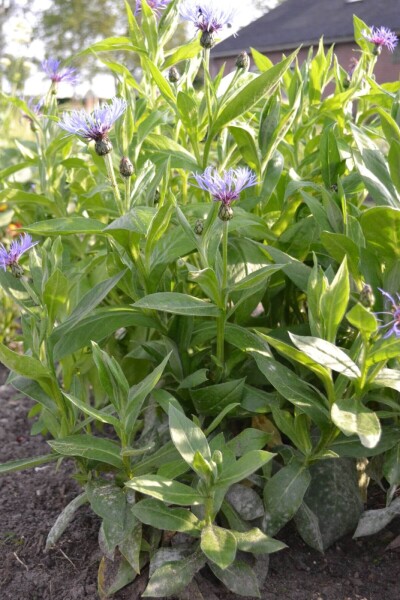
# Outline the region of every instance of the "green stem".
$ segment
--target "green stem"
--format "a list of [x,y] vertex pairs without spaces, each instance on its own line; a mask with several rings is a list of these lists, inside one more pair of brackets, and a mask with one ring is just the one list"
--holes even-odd
[[228,252],[228,221],[223,221],[222,248],[222,274],[220,296],[220,314],[217,319],[217,359],[223,370],[224,370],[224,356],[225,334],[226,313],[227,307],[227,274]]
[[22,277],[20,280],[23,286],[27,292],[30,297],[37,306],[40,306],[40,301],[37,295],[29,283]]
[[125,211],[128,212],[130,208],[131,187],[131,179],[130,177],[126,177],[124,178],[125,190]]
[[116,179],[112,162],[111,154],[110,152],[104,155],[104,160],[107,172],[108,177],[112,188],[115,200],[116,205],[120,215],[124,215],[124,209],[120,193]]

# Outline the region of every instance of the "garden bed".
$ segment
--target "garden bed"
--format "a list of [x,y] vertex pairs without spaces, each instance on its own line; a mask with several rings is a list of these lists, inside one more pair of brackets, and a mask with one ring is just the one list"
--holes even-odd
[[[47,534],[59,513],[78,494],[79,486],[71,477],[73,464],[65,459],[57,471],[54,464],[24,472],[14,473],[0,479],[0,587],[2,600],[94,600],[98,598],[96,590],[97,569],[101,556],[96,537],[101,520],[86,506],[82,507],[54,550],[45,553],[44,548]],[[400,546],[387,549],[400,533],[400,519],[396,518],[381,534],[355,541],[348,535],[322,555],[308,548],[288,526],[277,536],[288,544],[289,548],[271,556],[268,576],[262,591],[262,600],[390,600],[398,600],[400,593],[399,570]],[[0,382],[0,416],[1,462],[9,460],[47,453],[48,447],[42,436],[30,437],[30,425],[26,417],[31,402],[4,384],[6,374],[2,370]],[[230,600],[238,597],[224,590],[212,581],[202,580],[201,586],[205,600],[215,600],[213,594],[222,600]],[[141,578],[114,596],[115,600],[136,600],[145,588],[145,572]],[[384,497],[378,490],[372,497],[374,508],[383,506]],[[192,593],[191,600],[196,600]]]

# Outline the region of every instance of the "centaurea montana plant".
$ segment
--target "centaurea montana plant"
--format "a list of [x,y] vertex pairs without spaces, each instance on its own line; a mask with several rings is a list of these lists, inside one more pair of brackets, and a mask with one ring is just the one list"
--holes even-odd
[[78,77],[76,73],[76,69],[71,67],[60,68],[61,61],[54,58],[49,58],[42,61],[41,65],[44,72],[54,84],[62,82],[68,83],[75,86],[78,81]]
[[19,264],[19,260],[23,254],[35,246],[39,242],[33,242],[31,236],[28,234],[21,234],[18,240],[14,240],[12,241],[8,250],[4,246],[3,244],[0,244],[0,266],[5,272],[9,267],[13,275],[17,278],[21,278],[23,274],[23,269]]
[[179,10],[182,19],[193,23],[196,29],[202,32],[200,43],[204,48],[209,49],[215,45],[215,34],[226,28],[232,28],[236,12],[234,8],[225,6],[220,6],[211,0],[203,0],[199,1],[187,0],[181,5]]
[[379,329],[387,329],[386,333],[384,334],[383,338],[386,339],[393,335],[400,339],[400,294],[398,293],[396,294],[397,298],[397,302],[391,294],[379,288],[379,290],[387,301],[389,301],[391,305],[391,311],[384,311],[376,313],[377,316],[382,315],[389,315],[393,318],[389,322],[382,324]]
[[369,34],[368,30],[363,31],[363,35],[366,40],[375,45],[375,53],[379,54],[384,46],[392,53],[396,47],[398,43],[398,39],[395,33],[388,28],[384,27],[372,27]]
[[228,223],[233,217],[233,210],[230,204],[239,198],[241,192],[245,189],[253,186],[257,184],[257,177],[248,167],[241,167],[224,171],[221,176],[216,169],[210,166],[206,168],[203,174],[193,174],[199,187],[210,194],[215,202],[221,203],[218,213],[219,218],[223,221],[222,244],[222,274],[220,290],[221,300],[221,313],[217,321],[217,360],[223,373],[224,370],[224,343],[226,316],[226,310],[228,299],[228,294],[227,290],[228,280],[227,268],[228,264]]

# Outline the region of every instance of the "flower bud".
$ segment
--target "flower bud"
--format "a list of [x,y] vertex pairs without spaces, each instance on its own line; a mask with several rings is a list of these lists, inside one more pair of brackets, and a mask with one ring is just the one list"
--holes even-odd
[[227,204],[222,203],[219,210],[218,214],[219,218],[223,221],[230,221],[233,217],[233,210],[231,206]]
[[129,159],[129,158],[125,156],[121,158],[121,159],[119,167],[119,171],[122,177],[127,178],[131,177],[133,174],[134,169],[133,165]]
[[109,138],[106,137],[95,141],[97,142],[95,144],[95,149],[96,153],[100,156],[104,156],[110,152],[112,151],[113,147],[111,142]]
[[23,276],[24,270],[17,262],[13,262],[11,265],[11,270],[12,274],[15,278],[19,279]]
[[241,69],[248,70],[250,66],[250,58],[247,52],[246,51],[242,51],[238,56],[235,64],[237,69]]
[[372,288],[369,284],[365,284],[362,289],[359,295],[359,301],[363,306],[367,308],[371,308],[373,307],[375,303],[375,299]]
[[342,84],[344,89],[348,89],[350,85],[350,80],[349,76],[346,76],[344,79]]
[[204,227],[204,223],[203,219],[197,219],[194,226],[194,231],[196,235],[202,235]]
[[176,83],[180,80],[180,76],[179,71],[175,68],[177,67],[171,67],[168,72],[168,78],[171,83]]
[[215,41],[215,37],[213,33],[214,32],[204,31],[203,32],[200,38],[200,44],[203,48],[208,49],[209,49],[213,48],[216,42]]

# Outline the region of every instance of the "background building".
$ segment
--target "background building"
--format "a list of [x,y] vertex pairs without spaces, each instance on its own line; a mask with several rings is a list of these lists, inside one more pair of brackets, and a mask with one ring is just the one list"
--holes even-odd
[[[311,45],[316,47],[322,35],[327,47],[335,43],[335,52],[341,65],[347,70],[352,57],[357,56],[354,52],[357,48],[354,41],[353,22],[354,13],[369,26],[386,26],[398,34],[400,33],[400,0],[287,0],[257,20],[240,30],[237,37],[231,36],[215,47],[211,52],[213,73],[216,73],[223,63],[227,61],[229,69],[233,67],[237,55],[244,50],[249,51],[251,47],[267,55],[274,63],[280,61],[283,53],[288,53],[302,44],[299,56],[300,63],[306,56]],[[400,46],[392,54],[384,50],[379,58],[374,72],[378,82],[398,81],[400,73]]]

